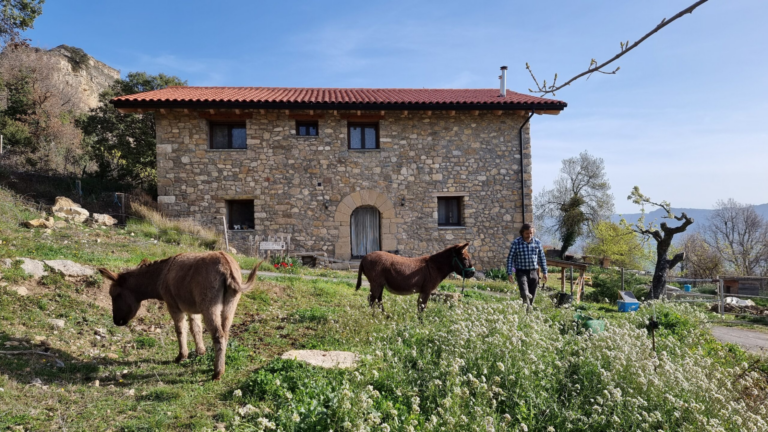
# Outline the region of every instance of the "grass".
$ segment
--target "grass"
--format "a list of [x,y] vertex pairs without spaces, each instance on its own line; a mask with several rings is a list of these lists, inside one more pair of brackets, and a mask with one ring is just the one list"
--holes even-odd
[[[178,351],[174,328],[163,303],[146,301],[142,313],[126,327],[114,327],[99,278],[72,281],[53,274],[33,283],[15,265],[3,271],[3,279],[34,286],[33,294],[22,297],[0,286],[0,350],[42,350],[41,339],[65,366],[59,368],[50,357],[34,355],[0,357],[0,431],[17,425],[27,430],[213,430],[222,425],[228,430],[340,431],[353,430],[533,430],[707,430],[715,422],[725,431],[765,429],[766,364],[735,346],[718,344],[706,329],[704,309],[661,303],[655,309],[662,326],[656,334],[658,355],[653,353],[645,326],[652,309],[644,305],[638,313],[622,314],[606,304],[581,303],[578,308],[608,322],[606,333],[594,337],[573,330],[573,309],[555,309],[543,294],[537,298],[537,310],[526,315],[511,284],[501,281],[468,281],[464,299],[457,304],[431,301],[421,320],[416,313],[416,297],[384,295],[385,315],[367,308],[367,290],[354,291],[356,272],[328,272],[336,280],[299,278],[292,274],[273,278],[259,277],[257,287],[242,297],[232,328],[225,375],[220,382],[211,382],[213,355],[210,338],[204,335],[208,352],[177,365],[172,362]],[[4,200],[10,196],[0,189],[0,253],[4,257],[61,257],[117,269],[137,264],[142,257],[158,258],[183,251],[206,249],[199,244],[165,242],[150,231],[70,227],[48,233],[18,228],[18,220],[35,212]],[[289,349],[349,350],[363,355],[361,364],[355,370],[325,370],[278,358]],[[461,289],[461,281],[446,280],[439,289],[454,292]],[[52,318],[64,319],[65,328],[56,328],[47,321]],[[257,260],[240,258],[241,266],[249,269]],[[301,268],[303,274],[321,276],[321,270]],[[512,292],[510,298],[493,293]]]

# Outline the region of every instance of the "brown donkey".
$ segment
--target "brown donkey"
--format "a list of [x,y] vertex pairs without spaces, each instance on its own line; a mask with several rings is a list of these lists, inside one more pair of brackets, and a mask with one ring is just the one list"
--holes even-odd
[[373,308],[377,303],[383,312],[382,298],[383,288],[396,295],[419,294],[418,303],[418,312],[424,310],[431,294],[450,273],[455,272],[465,278],[471,278],[475,272],[467,248],[469,243],[455,245],[433,255],[414,258],[407,258],[381,251],[370,253],[363,257],[360,264],[356,289],[359,291],[364,273],[370,284],[369,304]]
[[137,313],[142,301],[149,299],[161,300],[165,302],[174,322],[179,344],[179,353],[175,361],[180,362],[188,357],[186,326],[187,314],[190,318],[190,326],[198,355],[205,354],[201,323],[201,315],[212,338],[215,351],[214,380],[219,380],[225,370],[225,358],[229,331],[241,294],[253,287],[259,263],[258,262],[243,285],[240,266],[231,256],[223,252],[185,253],[153,262],[143,260],[137,268],[118,274],[104,268],[99,269],[100,273],[112,282],[109,291],[112,301],[114,325],[125,326]]

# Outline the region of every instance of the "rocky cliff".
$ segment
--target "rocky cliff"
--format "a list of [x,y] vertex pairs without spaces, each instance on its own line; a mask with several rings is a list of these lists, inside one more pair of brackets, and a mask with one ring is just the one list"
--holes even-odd
[[78,111],[86,111],[97,106],[99,94],[121,76],[119,71],[95,59],[86,53],[82,49],[65,45],[61,45],[47,51],[40,50],[41,54],[50,56],[57,60],[61,70],[60,77],[68,86],[78,89],[80,94]]

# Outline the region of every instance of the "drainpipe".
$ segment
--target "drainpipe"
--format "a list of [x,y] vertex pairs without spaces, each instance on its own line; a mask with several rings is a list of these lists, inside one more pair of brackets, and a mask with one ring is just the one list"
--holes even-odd
[[524,153],[523,134],[523,130],[527,123],[528,124],[530,120],[535,113],[533,109],[530,115],[523,123],[520,127],[519,132],[519,153],[521,161],[520,160],[521,178],[521,184],[522,212],[522,221],[524,225],[526,223],[525,204],[525,190],[524,167]]

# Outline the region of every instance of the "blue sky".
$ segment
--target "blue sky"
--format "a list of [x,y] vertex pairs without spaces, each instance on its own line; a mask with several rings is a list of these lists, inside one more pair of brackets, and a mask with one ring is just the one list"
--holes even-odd
[[[61,44],[76,46],[122,72],[141,71],[178,75],[193,85],[332,87],[497,88],[500,65],[509,65],[508,88],[522,92],[533,86],[524,63],[529,62],[540,80],[558,73],[561,80],[583,70],[593,57],[601,62],[619,51],[619,41],[634,41],[662,20],[689,5],[694,0],[597,1],[366,1],[304,1],[262,2],[239,0],[202,1],[134,0],[130,2],[71,0],[49,0],[29,36],[35,45],[51,48]],[[768,86],[765,81],[768,2],[757,0],[713,0],[664,29],[616,63],[622,68],[616,76],[597,76],[577,82],[556,95],[570,106],[559,116],[536,116],[532,121],[535,193],[552,183],[563,159],[585,150],[604,159],[619,213],[634,213],[639,209],[625,199],[634,184],[654,199],[670,201],[676,207],[711,208],[717,199],[733,198],[752,204],[768,203],[768,101]]]

